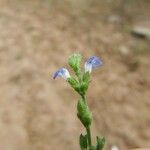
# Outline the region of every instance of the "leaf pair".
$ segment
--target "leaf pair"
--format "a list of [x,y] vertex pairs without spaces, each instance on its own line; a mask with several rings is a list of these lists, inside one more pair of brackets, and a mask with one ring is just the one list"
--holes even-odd
[[101,138],[97,136],[97,143],[96,150],[103,150],[105,143],[105,138],[103,137]]
[[[91,146],[89,150],[103,150],[105,143],[105,138],[103,137],[101,138],[97,136],[97,144],[95,148],[95,146]],[[88,138],[86,133],[86,135],[82,135],[81,133],[80,137],[80,141],[78,142],[80,142],[80,146],[81,150],[87,150],[88,146]]]
[[88,138],[86,133],[86,135],[82,135],[81,133],[80,138],[80,142],[79,140],[81,150],[87,150],[88,144]]

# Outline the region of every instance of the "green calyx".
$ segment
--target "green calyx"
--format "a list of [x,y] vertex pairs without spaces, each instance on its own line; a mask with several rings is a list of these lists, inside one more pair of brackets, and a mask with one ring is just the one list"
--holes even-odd
[[81,58],[82,58],[80,54],[74,54],[70,56],[68,60],[68,62],[71,68],[75,71],[77,76],[79,76],[80,72],[80,68]]
[[81,96],[85,95],[88,89],[90,81],[90,74],[88,73],[84,73],[82,77],[80,82],[76,79],[72,77],[68,78],[67,80],[68,82],[74,90],[78,92]]
[[80,68],[81,58],[82,58],[80,54],[74,54],[70,56],[68,60],[68,62],[71,67],[75,72],[75,74],[77,77],[77,79],[72,77],[68,78],[67,80],[68,82],[74,90],[78,92],[81,96],[84,96],[86,93],[88,89],[90,81],[90,73],[88,72],[82,72]]

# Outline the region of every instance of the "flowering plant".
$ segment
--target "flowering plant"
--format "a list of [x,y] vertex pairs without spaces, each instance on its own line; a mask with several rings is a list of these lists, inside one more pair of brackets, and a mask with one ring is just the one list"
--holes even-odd
[[84,71],[81,70],[80,65],[81,59],[81,55],[79,54],[74,54],[70,56],[68,62],[71,68],[74,70],[76,77],[72,77],[69,72],[66,68],[62,68],[58,70],[54,73],[53,78],[56,79],[57,77],[61,77],[65,79],[76,92],[80,95],[80,99],[78,100],[77,109],[77,115],[79,119],[85,128],[86,132],[86,134],[85,135],[81,134],[79,138],[79,141],[81,150],[103,150],[105,142],[105,141],[104,137],[96,137],[96,145],[94,145],[92,144],[91,131],[90,126],[91,128],[92,118],[92,114],[89,109],[86,98],[86,93],[88,89],[90,81],[91,73],[93,69],[101,66],[102,64],[102,62],[98,57],[94,56],[89,58],[85,63],[84,67]]

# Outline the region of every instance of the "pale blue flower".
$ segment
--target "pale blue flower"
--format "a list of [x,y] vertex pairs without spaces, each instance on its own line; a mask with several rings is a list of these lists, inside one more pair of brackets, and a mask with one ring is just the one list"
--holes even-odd
[[94,56],[92,57],[91,57],[86,61],[84,66],[85,68],[85,72],[87,72],[91,73],[92,69],[99,67],[102,65],[102,62],[98,57]]
[[65,79],[66,80],[71,77],[70,76],[69,72],[66,68],[62,68],[58,70],[54,73],[53,78],[54,79],[58,77],[61,77]]

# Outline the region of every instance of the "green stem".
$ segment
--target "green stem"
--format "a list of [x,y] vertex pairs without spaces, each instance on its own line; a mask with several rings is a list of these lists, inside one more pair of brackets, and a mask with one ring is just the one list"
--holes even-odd
[[90,127],[87,127],[86,129],[88,138],[88,142],[89,148],[92,146],[91,136],[91,132]]
[[85,95],[81,95],[82,98],[86,105],[87,105],[86,99]]
[[[88,139],[89,150],[90,149],[92,145],[91,134],[90,126],[89,126],[87,128],[86,126],[86,130]],[[85,95],[81,95],[82,98],[87,106],[88,108],[88,106]]]

